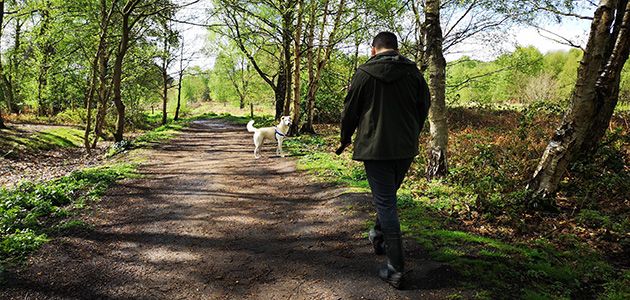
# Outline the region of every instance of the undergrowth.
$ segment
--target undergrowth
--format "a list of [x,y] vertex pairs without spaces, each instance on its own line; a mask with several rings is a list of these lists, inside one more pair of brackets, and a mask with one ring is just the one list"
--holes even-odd
[[19,261],[47,241],[50,235],[56,232],[81,225],[79,221],[68,220],[75,212],[84,207],[90,202],[98,200],[104,193],[109,186],[118,180],[136,176],[135,166],[128,164],[117,164],[80,170],[63,177],[42,183],[24,182],[14,188],[8,189],[4,188],[0,189],[0,265]]

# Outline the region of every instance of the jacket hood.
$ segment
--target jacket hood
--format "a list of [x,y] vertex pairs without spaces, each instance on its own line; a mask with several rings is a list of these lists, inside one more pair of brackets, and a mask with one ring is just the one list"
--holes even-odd
[[364,64],[358,68],[378,80],[386,82],[392,82],[397,80],[403,76],[409,74],[410,69],[415,69],[416,65],[414,62],[401,55],[395,51],[388,51],[376,55],[371,58]]

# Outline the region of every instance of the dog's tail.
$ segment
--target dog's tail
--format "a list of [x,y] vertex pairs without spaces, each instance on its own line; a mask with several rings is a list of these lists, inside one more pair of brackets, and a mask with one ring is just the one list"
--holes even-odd
[[255,121],[254,120],[250,120],[247,125],[247,130],[250,132],[255,132],[256,130],[256,129],[253,125]]

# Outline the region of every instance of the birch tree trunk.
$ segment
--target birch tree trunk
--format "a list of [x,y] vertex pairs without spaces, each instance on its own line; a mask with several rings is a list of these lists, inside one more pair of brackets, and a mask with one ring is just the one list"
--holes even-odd
[[585,153],[594,153],[607,130],[615,108],[618,102],[618,98],[620,89],[621,72],[626,60],[627,62],[630,42],[630,8],[628,0],[619,0],[617,7],[617,13],[615,19],[615,24],[611,41],[610,53],[606,53],[605,57],[610,57],[605,68],[596,83],[596,114],[594,118],[593,123],[587,133],[582,150]]
[[[617,36],[612,36],[611,25],[615,17],[616,0],[602,0],[595,12],[583,58],[578,69],[578,75],[574,90],[570,99],[570,104],[560,125],[546,148],[532,179],[527,188],[532,192],[531,205],[535,207],[542,206],[546,207],[553,206],[551,199],[554,195],[560,181],[563,177],[570,162],[579,155],[585,145],[596,145],[606,129],[617,101],[619,85],[619,75],[628,56],[628,49],[630,45],[628,27],[630,23],[630,6],[626,3],[623,16],[623,25],[617,32]],[[610,56],[606,57],[607,47],[614,38],[614,48]]]
[[443,53],[442,45],[443,41],[442,31],[440,23],[440,0],[426,0],[426,20],[428,63],[428,67],[430,74],[429,87],[431,95],[431,106],[429,112],[430,134],[431,136],[428,149],[428,160],[426,173],[426,177],[430,179],[442,177],[446,175],[448,171],[447,157],[448,135],[448,129],[446,113],[445,93],[446,63]]

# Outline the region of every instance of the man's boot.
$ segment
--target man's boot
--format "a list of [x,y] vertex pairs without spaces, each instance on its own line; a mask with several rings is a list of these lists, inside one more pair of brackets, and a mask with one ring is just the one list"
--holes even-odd
[[383,236],[383,233],[379,230],[374,229],[376,228],[372,228],[369,232],[368,238],[372,244],[374,249],[374,253],[377,255],[381,255],[385,254],[385,244]]
[[404,262],[401,234],[384,234],[385,247],[387,258],[387,264],[379,270],[379,277],[397,289],[400,289],[403,280],[404,270]]

